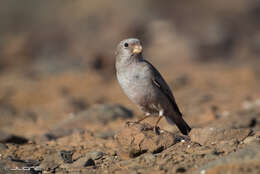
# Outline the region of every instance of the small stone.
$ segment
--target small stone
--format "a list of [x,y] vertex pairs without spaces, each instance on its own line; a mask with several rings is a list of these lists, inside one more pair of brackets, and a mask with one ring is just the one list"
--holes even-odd
[[26,144],[28,141],[28,139],[24,138],[24,137],[11,134],[1,131],[0,132],[0,143],[6,143],[21,144]]
[[62,158],[65,163],[72,163],[72,161],[73,163],[72,156],[74,152],[75,151],[68,151],[63,150],[59,152],[61,153],[60,154]]
[[176,170],[177,173],[182,173],[186,172],[186,169],[182,167],[178,168]]
[[200,174],[206,174],[206,170],[202,170],[201,169]]
[[95,161],[94,160],[90,158],[91,159],[89,159],[85,162],[84,167],[93,166],[95,166]]
[[216,156],[223,154],[225,152],[223,151],[217,151],[215,148],[212,152],[213,155],[218,155]]
[[160,130],[160,133],[164,133],[164,130]]

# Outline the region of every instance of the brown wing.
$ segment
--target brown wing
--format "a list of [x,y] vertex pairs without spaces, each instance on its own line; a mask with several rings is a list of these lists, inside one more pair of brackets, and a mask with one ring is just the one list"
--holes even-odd
[[177,113],[181,116],[182,116],[182,114],[179,109],[177,105],[174,97],[169,87],[161,75],[152,64],[145,60],[145,62],[149,64],[152,70],[153,75],[153,79],[152,80],[156,87],[158,87],[161,91],[168,99],[171,103],[172,103],[173,107]]

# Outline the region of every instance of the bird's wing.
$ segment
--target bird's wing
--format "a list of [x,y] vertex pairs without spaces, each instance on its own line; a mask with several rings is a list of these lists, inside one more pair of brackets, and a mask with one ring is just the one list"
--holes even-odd
[[148,63],[152,71],[153,76],[152,77],[152,81],[155,86],[165,95],[172,104],[176,112],[180,115],[182,115],[177,105],[174,97],[169,87],[161,75],[157,70],[152,64],[145,60],[146,63]]

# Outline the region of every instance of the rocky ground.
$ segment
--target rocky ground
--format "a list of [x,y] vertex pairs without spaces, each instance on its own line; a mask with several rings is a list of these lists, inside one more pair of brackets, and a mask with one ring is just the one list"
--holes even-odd
[[160,124],[160,135],[156,135],[150,128],[157,121],[153,117],[141,124],[126,124],[127,121],[137,120],[142,115],[126,97],[120,89],[115,79],[109,82],[94,72],[83,72],[63,73],[52,76],[40,77],[36,79],[29,79],[23,75],[6,74],[1,76],[1,81],[7,82],[1,85],[1,100],[0,163],[1,173],[30,173],[24,169],[31,169],[31,173],[155,173],[248,173],[260,173],[260,155],[259,151],[260,145],[260,122],[259,79],[255,71],[248,65],[233,67],[224,64],[218,65],[213,64],[206,67],[202,64],[198,63],[190,65],[186,63],[173,70],[169,68],[163,70],[163,74],[172,74],[167,80],[174,91],[178,102],[186,120],[193,128],[189,136],[182,136],[175,126],[169,125],[164,119]]
[[[62,3],[45,1],[37,2],[30,0],[26,3],[18,3],[11,0],[0,6],[1,31],[0,56],[0,174],[27,173],[137,173],[149,173],[240,174],[260,174],[260,60],[260,31],[259,14],[260,4],[256,1],[231,0],[228,2],[199,0],[195,2],[170,1],[166,4],[145,0],[141,2],[136,0],[126,3],[119,1],[105,1],[101,2],[81,1],[73,2],[67,1]],[[116,80],[114,66],[114,53],[117,42],[127,37],[139,37],[143,42],[144,56],[157,67],[167,81],[186,120],[193,129],[188,136],[183,136],[175,126],[170,125],[163,119],[159,124],[160,130],[157,136],[151,129],[157,119],[152,117],[139,124],[126,124],[144,116],[121,90]]]

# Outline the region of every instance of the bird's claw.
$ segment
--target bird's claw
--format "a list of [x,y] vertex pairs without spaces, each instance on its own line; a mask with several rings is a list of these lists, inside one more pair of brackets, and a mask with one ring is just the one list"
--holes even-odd
[[160,128],[158,126],[154,126],[154,131],[156,135],[160,135]]
[[132,121],[127,121],[126,124],[128,126],[135,124],[139,124],[138,123],[137,121],[130,122]]

